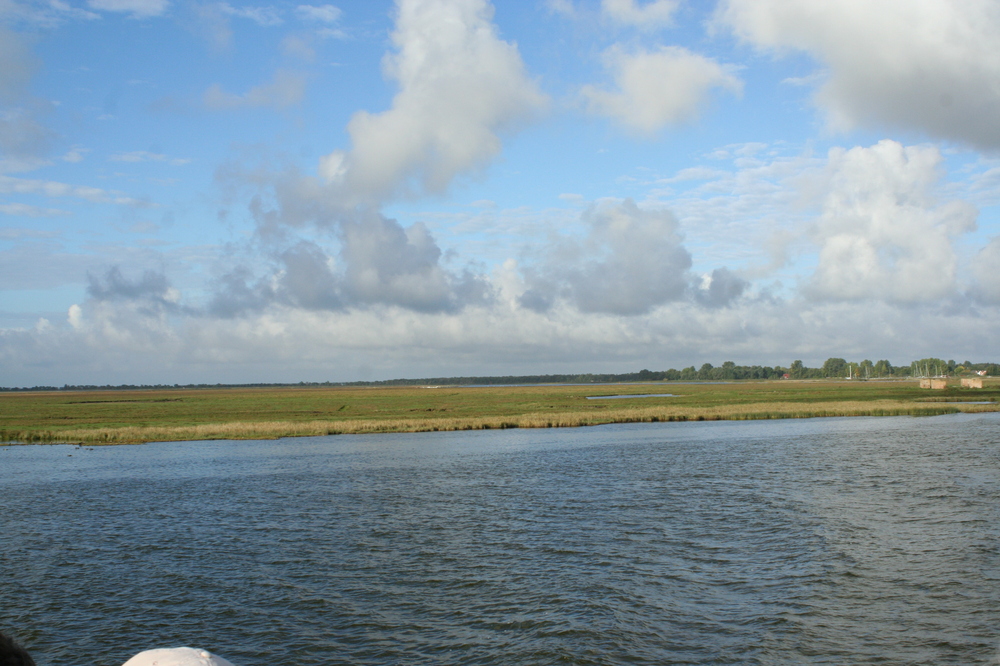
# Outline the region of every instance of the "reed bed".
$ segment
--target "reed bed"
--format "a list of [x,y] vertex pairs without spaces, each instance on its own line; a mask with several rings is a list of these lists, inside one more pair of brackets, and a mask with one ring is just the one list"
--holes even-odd
[[556,413],[528,413],[517,415],[454,417],[388,418],[295,421],[281,420],[253,421],[247,420],[187,425],[148,425],[78,428],[59,430],[0,430],[0,441],[30,443],[74,443],[92,445],[138,443],[164,441],[226,439],[239,440],[350,434],[474,430],[489,429],[573,427],[620,423],[740,420],[862,416],[930,416],[950,413],[999,411],[999,404],[935,404],[910,400],[880,399],[804,403],[799,401],[695,406],[664,404],[646,407],[632,406],[594,411],[568,411]]

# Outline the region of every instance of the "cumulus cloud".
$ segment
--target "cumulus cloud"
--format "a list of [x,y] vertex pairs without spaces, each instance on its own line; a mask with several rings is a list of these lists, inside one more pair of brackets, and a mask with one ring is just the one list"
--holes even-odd
[[669,25],[672,21],[673,14],[680,3],[679,0],[653,0],[641,4],[634,0],[602,0],[601,5],[602,12],[615,22],[644,29],[653,29]]
[[100,11],[128,13],[134,18],[141,19],[155,17],[164,14],[169,7],[169,0],[88,0],[88,7]]
[[119,299],[134,300],[144,298],[162,299],[169,290],[169,285],[164,273],[149,270],[145,271],[142,276],[131,281],[125,277],[117,265],[107,270],[103,276],[96,276],[88,273],[88,295],[98,300],[110,300]]
[[303,240],[276,253],[274,257],[275,271],[258,278],[247,267],[238,267],[226,273],[218,282],[216,290],[208,309],[211,314],[227,317],[233,317],[251,312],[265,310],[277,304],[309,310],[340,310],[344,305],[334,259],[315,243]]
[[[501,150],[500,134],[542,107],[546,100],[526,74],[516,47],[499,39],[492,18],[492,7],[484,0],[399,0],[393,41],[395,49],[382,61],[386,75],[400,85],[390,109],[380,114],[356,113],[348,125],[352,145],[349,151],[336,151],[321,159],[321,179],[300,174],[293,168],[274,170],[267,166],[248,170],[236,165],[220,169],[218,179],[239,188],[249,186],[257,191],[249,207],[256,223],[256,236],[268,259],[268,266],[244,267],[227,272],[211,303],[211,311],[228,316],[280,307],[342,311],[384,306],[399,307],[416,312],[453,312],[492,300],[494,293],[488,280],[475,270],[446,267],[443,253],[427,227],[419,222],[405,227],[379,210],[394,195],[442,192],[457,175],[480,169]],[[335,6],[301,6],[295,11],[301,19],[330,24],[340,18]],[[209,105],[236,104],[217,92],[205,98]]]
[[305,95],[306,78],[300,74],[279,69],[275,74],[272,82],[254,87],[242,95],[224,92],[219,84],[213,84],[204,92],[203,101],[207,108],[213,110],[225,110],[268,107],[276,109],[282,109],[299,104]]
[[656,306],[683,298],[688,285],[688,271],[692,263],[690,255],[682,244],[676,219],[668,210],[644,209],[627,199],[620,202],[607,201],[590,206],[581,217],[588,230],[584,238],[562,237],[545,250],[547,255],[540,265],[524,268],[526,289],[520,300],[522,306],[539,311],[547,310],[560,300],[565,300],[583,312],[634,315],[646,313]]
[[335,275],[336,265],[332,258],[315,243],[301,241],[294,246],[280,253],[279,258],[282,268],[274,287],[283,300],[298,307],[312,310],[319,309],[340,309],[343,305],[339,281]]
[[389,110],[375,114],[362,111],[355,114],[347,127],[352,145],[349,151],[336,151],[321,159],[320,174],[337,188],[345,201],[365,202],[380,201],[399,193],[442,193],[458,174],[482,168],[501,151],[500,135],[544,107],[546,100],[526,72],[516,46],[500,39],[492,22],[493,9],[485,0],[399,0],[393,42],[396,50],[383,60],[384,74],[400,86]]
[[580,312],[574,308],[559,307],[543,312],[494,304],[453,312],[423,313],[387,306],[345,312],[278,307],[234,320],[169,313],[130,300],[90,300],[72,308],[65,325],[0,330],[0,357],[5,385],[84,383],[224,382],[357,380],[362,374],[373,379],[491,374],[535,374],[551,372],[620,372],[629,368],[663,369],[724,360],[772,365],[800,358],[813,367],[829,356],[887,358],[899,365],[946,348],[957,358],[989,359],[995,352],[995,331],[1000,324],[1000,311],[992,307],[943,315],[935,309],[888,305],[876,315],[851,303],[740,300],[730,308],[705,308],[686,301],[671,302],[642,315],[630,317]]
[[805,51],[821,62],[829,72],[815,98],[834,128],[845,129],[859,125],[898,126],[925,132],[934,137],[958,141],[986,150],[1000,149],[1000,85],[1000,39],[1000,6],[992,0],[888,0],[877,2],[762,0],[725,0],[718,9],[717,21],[751,44],[774,52]]
[[971,292],[974,298],[981,303],[1000,305],[1000,237],[994,237],[989,243],[976,254],[972,261],[971,265],[974,282]]
[[273,270],[259,277],[244,268],[229,272],[220,283],[209,310],[217,314],[232,316],[277,305],[316,310],[343,310],[389,305],[419,312],[448,312],[460,310],[472,304],[483,304],[492,298],[491,288],[486,279],[469,271],[453,272],[441,265],[441,250],[425,226],[419,223],[406,227],[376,212],[369,212],[352,219],[341,219],[336,226],[336,238],[339,249],[335,256],[319,243],[298,239],[287,247],[272,251]]
[[740,80],[715,61],[677,46],[661,47],[657,50],[628,52],[617,46],[604,52],[605,67],[612,72],[616,88],[613,92],[589,84],[580,90],[589,111],[594,114],[609,117],[630,129],[645,134],[653,134],[667,125],[690,121],[696,118],[705,105],[712,90],[720,88],[739,95],[743,87]]
[[717,308],[729,306],[744,294],[750,285],[748,281],[739,276],[725,267],[721,267],[704,276],[694,293],[696,302],[711,308]]
[[[171,286],[164,272],[152,270],[144,270],[140,276],[130,278],[124,275],[119,266],[112,266],[99,276],[87,271],[87,293],[90,299],[88,303],[91,308],[116,313],[123,319],[127,316],[131,316],[138,322],[148,322],[152,319],[161,319],[169,315],[189,315],[197,312],[193,309],[183,306],[180,302],[180,293]],[[76,310],[70,312],[70,324],[76,329],[81,328],[83,320],[83,309],[75,305]]]
[[[371,208],[344,209],[326,197],[326,192],[308,179],[303,177],[263,175],[263,193],[255,196],[251,205],[258,236],[271,264],[263,272],[242,268],[229,272],[220,282],[210,310],[226,317],[279,305],[316,310],[340,310],[388,304],[422,312],[453,311],[491,299],[491,290],[486,279],[468,270],[452,271],[442,265],[442,252],[425,225],[419,222],[407,227]],[[311,227],[331,241],[325,244],[299,237],[294,231]]]
[[908,303],[935,301],[951,294],[956,288],[957,259],[952,244],[954,238],[975,228],[978,212],[973,206],[958,200],[937,204],[933,196],[934,188],[940,178],[941,153],[935,146],[905,146],[893,141],[884,140],[869,148],[834,149],[829,152],[827,190],[821,215],[814,228],[814,239],[820,246],[818,265],[806,288],[813,297],[835,300],[875,299],[889,302]]
[[449,309],[452,305],[452,287],[450,277],[439,264],[441,251],[424,225],[419,223],[405,229],[395,221],[373,213],[362,219],[350,221],[341,226],[342,255],[346,262],[345,287],[355,300],[361,302],[389,302],[416,310],[433,311]]

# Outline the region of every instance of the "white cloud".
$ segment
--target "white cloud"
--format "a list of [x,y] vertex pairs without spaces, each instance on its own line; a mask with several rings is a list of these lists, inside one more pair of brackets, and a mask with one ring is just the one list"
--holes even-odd
[[73,163],[78,163],[83,161],[84,157],[90,150],[81,146],[74,146],[65,153],[61,159],[66,162]]
[[[43,208],[31,205],[20,203],[11,203],[7,204],[0,204],[0,213],[13,216],[34,217],[52,217],[69,215],[69,211],[49,208]],[[0,238],[4,238],[4,230],[0,230]]]
[[25,92],[33,74],[37,69],[37,63],[33,57],[23,37],[0,26],[0,102],[8,102],[20,98]]
[[74,330],[80,330],[82,327],[82,308],[77,304],[72,304],[68,310],[67,317],[67,321]]
[[972,295],[981,302],[994,305],[1000,305],[1000,237],[994,237],[988,244],[977,253],[972,262],[972,272],[975,281],[972,288]]
[[1000,85],[1000,39],[1000,5],[993,0],[881,0],[877,2],[830,0],[725,0],[718,9],[717,22],[730,28],[740,38],[759,47],[781,53],[791,50],[806,51],[828,68],[828,76],[816,95],[816,102],[827,112],[832,128],[847,129],[859,125],[887,125],[919,130],[935,137],[960,141],[982,149],[1000,149]]
[[601,0],[601,8],[603,13],[615,22],[636,27],[642,29],[654,29],[665,26],[670,25],[674,12],[680,4],[680,0],[651,0],[642,4],[634,0]]
[[524,268],[526,289],[519,301],[526,307],[541,311],[549,310],[562,299],[584,312],[629,315],[643,314],[658,306],[685,296],[689,281],[688,270],[691,266],[691,256],[682,245],[677,220],[669,210],[641,209],[632,201],[627,199],[621,202],[607,201],[591,206],[581,215],[587,231],[584,238],[561,237],[539,250],[543,256],[539,265]]
[[295,12],[297,17],[304,21],[314,22],[328,24],[333,24],[337,23],[342,15],[342,11],[334,5],[327,4],[318,6],[310,5],[300,5],[296,7]]
[[34,238],[52,238],[58,236],[58,232],[52,231],[47,231],[32,229],[5,227],[0,229],[0,239],[7,240],[16,240]]
[[189,29],[203,37],[215,49],[221,51],[227,50],[232,46],[233,31],[229,21],[233,17],[249,20],[263,27],[281,26],[284,22],[281,9],[273,6],[234,6],[226,2],[200,2],[188,5],[192,20],[187,21]]
[[148,204],[141,201],[124,196],[120,193],[87,186],[76,186],[54,181],[48,181],[33,179],[23,179],[0,175],[0,193],[7,194],[36,194],[51,197],[71,197],[83,199],[95,203],[109,203],[140,206]]
[[190,9],[194,20],[189,25],[191,30],[202,37],[216,50],[223,51],[231,47],[233,35],[228,15],[224,12],[222,7],[219,3],[191,4]]
[[282,51],[286,56],[296,58],[306,62],[314,62],[316,57],[316,53],[313,47],[313,36],[308,34],[302,35],[290,34],[283,38],[281,44]]
[[170,5],[169,0],[88,0],[88,6],[95,10],[113,12],[130,13],[133,18],[141,19],[159,16],[166,12]]
[[280,307],[230,320],[182,314],[175,315],[122,300],[88,300],[70,308],[66,324],[48,329],[0,330],[0,359],[6,385],[85,383],[227,382],[357,380],[366,366],[371,379],[441,376],[661,369],[732,359],[740,363],[786,364],[799,357],[814,367],[830,356],[886,358],[899,365],[946,349],[955,357],[987,360],[995,355],[995,331],[1000,324],[1000,311],[992,307],[943,315],[939,311],[888,305],[876,315],[851,303],[747,302],[725,309],[704,308],[688,302],[672,302],[642,315],[585,314],[569,306],[539,312],[517,307],[516,303],[500,302],[455,312],[423,313],[396,307],[380,307],[347,312]]
[[904,303],[936,301],[955,293],[957,260],[951,241],[956,236],[975,229],[978,211],[972,206],[957,200],[938,205],[932,196],[940,175],[941,154],[936,147],[906,146],[884,139],[871,148],[835,149],[830,152],[828,167],[828,189],[820,219],[816,223],[814,239],[820,246],[819,263],[806,291],[816,297],[835,300],[873,300]]
[[227,3],[219,3],[219,7],[222,13],[233,16],[250,20],[264,27],[271,27],[280,25],[284,22],[278,9],[268,6],[248,7],[244,6],[238,7],[234,7]]
[[24,106],[16,107],[0,108],[0,173],[7,173],[33,170],[47,163],[45,156],[48,152],[50,141],[54,136],[52,132],[40,122],[34,109]]
[[691,52],[681,47],[672,46],[650,51],[625,52],[621,47],[613,47],[604,53],[605,65],[612,73],[618,90],[608,91],[589,85],[583,87],[581,93],[591,113],[612,118],[629,129],[647,134],[653,134],[667,125],[694,120],[705,105],[711,90],[721,88],[737,94],[742,91],[742,82],[724,67],[713,60]]
[[242,95],[224,92],[219,84],[213,84],[204,92],[203,101],[207,108],[213,110],[225,110],[268,107],[282,109],[299,104],[305,95],[306,77],[296,73],[280,70],[275,75],[272,82],[254,87]]
[[146,151],[132,151],[130,152],[113,154],[108,159],[112,161],[129,163],[152,162],[166,162],[175,166],[181,166],[190,163],[191,159],[179,158],[171,158],[163,154]]
[[42,27],[50,28],[59,26],[67,19],[77,19],[90,20],[99,19],[100,15],[81,8],[75,7],[62,0],[48,0],[44,2],[20,2],[16,0],[1,0],[0,5],[0,19],[10,23],[22,23]]
[[391,38],[397,50],[382,61],[386,76],[400,84],[391,109],[377,114],[357,112],[347,127],[353,144],[349,152],[335,151],[321,160],[320,172],[328,181],[333,182],[348,200],[377,201],[401,192],[442,193],[456,175],[482,168],[501,151],[500,134],[544,107],[546,99],[527,75],[516,46],[500,40],[492,21],[493,9],[485,0],[398,0],[396,28]]
[[[336,257],[317,242],[293,239],[284,244],[272,234],[268,240],[271,266],[268,270],[253,272],[245,268],[229,271],[217,285],[210,308],[214,314],[230,317],[253,311],[264,311],[280,306],[316,310],[348,311],[387,304],[424,312],[454,311],[491,299],[490,289],[484,278],[469,271],[451,271],[441,265],[442,252],[425,226],[420,222],[405,228],[394,220],[371,211],[354,217],[340,216],[335,231],[340,247]],[[257,213],[263,226],[270,221],[271,211],[261,211]]]
[[71,5],[63,0],[48,0],[47,4],[47,8],[54,12],[58,15],[75,18],[89,20],[100,19],[99,15]]
[[545,0],[545,5],[551,13],[570,17],[574,17],[576,14],[576,9],[571,0]]
[[25,38],[0,26],[0,173],[6,173],[32,170],[46,163],[45,157],[54,134],[40,122],[40,117],[52,105],[30,96],[29,84],[38,66]]

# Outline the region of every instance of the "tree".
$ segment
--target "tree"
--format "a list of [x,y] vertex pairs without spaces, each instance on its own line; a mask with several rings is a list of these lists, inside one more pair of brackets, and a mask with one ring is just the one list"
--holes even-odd
[[911,363],[911,374],[915,376],[926,377],[947,375],[949,363],[939,358],[928,357]]
[[713,365],[710,363],[704,363],[699,370],[698,375],[699,380],[708,380],[712,379],[712,375]]
[[794,360],[791,365],[789,369],[789,374],[791,378],[796,379],[800,379],[804,377],[805,371],[802,360]]
[[874,372],[877,377],[886,377],[893,374],[893,368],[888,360],[879,360],[874,366]]
[[874,365],[871,360],[865,359],[860,363],[858,370],[858,376],[860,377],[869,378],[875,375],[874,369]]
[[823,375],[826,377],[837,377],[846,376],[848,368],[848,365],[846,360],[842,358],[828,358],[824,363],[822,369]]

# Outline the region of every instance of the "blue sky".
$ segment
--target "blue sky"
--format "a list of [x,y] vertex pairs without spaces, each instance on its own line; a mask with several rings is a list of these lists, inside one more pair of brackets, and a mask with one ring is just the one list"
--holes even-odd
[[890,0],[881,3],[771,0],[545,0],[494,5],[483,0],[253,4],[167,0],[2,0],[0,15],[0,385],[315,381],[427,376],[631,371],[723,362],[820,365],[826,357],[887,359],[899,365],[928,355],[994,361],[1000,310],[1000,8],[994,1]]

